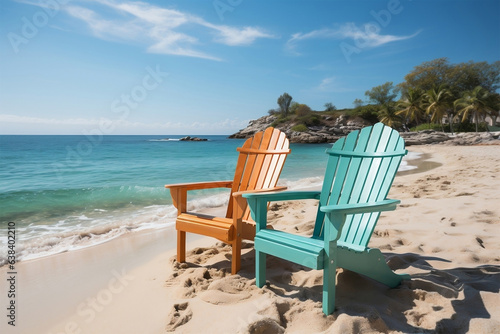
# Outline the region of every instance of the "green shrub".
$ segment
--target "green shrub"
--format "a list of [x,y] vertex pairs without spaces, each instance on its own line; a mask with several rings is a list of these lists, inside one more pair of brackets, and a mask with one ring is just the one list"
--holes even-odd
[[307,126],[312,126],[321,124],[321,121],[318,115],[312,114],[308,114],[298,118],[298,122],[299,122],[306,125]]
[[296,125],[291,128],[293,131],[302,132],[307,132],[309,130],[306,125],[302,124],[298,124]]
[[[424,123],[410,129],[412,131],[435,130],[433,131],[442,131],[442,128],[440,124],[430,123]],[[450,125],[446,124],[442,126],[445,128],[445,132],[447,129],[449,133],[449,126]]]
[[312,111],[310,107],[305,104],[299,104],[296,108],[295,113],[296,115],[301,117],[304,116],[309,115]]
[[[453,127],[454,131],[457,132],[474,132],[476,131],[476,127],[475,123],[466,122],[462,122],[464,123],[454,124]],[[486,124],[487,123],[479,123],[478,126],[478,131],[480,132],[484,132],[488,130]],[[449,124],[448,126],[448,132],[449,130]]]
[[276,127],[278,125],[286,122],[290,120],[291,118],[291,116],[284,117],[281,115],[280,114],[279,118],[274,121],[271,125],[272,127]]
[[350,110],[346,110],[346,115],[352,117],[360,117],[374,124],[379,121],[378,120],[378,112],[380,108],[380,107],[373,105],[368,105],[364,106],[360,106]]

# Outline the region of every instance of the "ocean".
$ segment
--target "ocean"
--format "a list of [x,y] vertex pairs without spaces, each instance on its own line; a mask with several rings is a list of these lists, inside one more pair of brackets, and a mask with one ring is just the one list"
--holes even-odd
[[[147,229],[165,228],[174,224],[176,212],[165,184],[201,181],[232,180],[238,154],[236,149],[245,140],[229,139],[225,136],[201,136],[209,140],[201,142],[179,141],[182,136],[38,136],[0,135],[0,250],[0,266],[6,263],[7,236],[8,222],[14,222],[16,227],[16,260],[24,260],[82,248],[108,241],[121,235]],[[292,152],[287,159],[279,183],[293,189],[320,187],[327,160],[326,150],[331,144],[291,144]],[[227,204],[228,190],[215,190],[192,191],[188,195],[190,211]],[[400,170],[413,168],[404,160]]]

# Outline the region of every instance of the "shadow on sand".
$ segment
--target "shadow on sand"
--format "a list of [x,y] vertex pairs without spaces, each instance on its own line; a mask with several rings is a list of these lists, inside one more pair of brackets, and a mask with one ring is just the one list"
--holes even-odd
[[[411,267],[418,269],[420,273],[412,275],[412,279],[393,289],[356,273],[340,269],[337,276],[336,312],[327,318],[332,323],[340,320],[342,315],[347,315],[365,322],[376,332],[398,331],[406,333],[469,333],[471,320],[478,318],[491,319],[492,315],[488,312],[481,296],[483,292],[500,293],[500,265],[483,265],[472,268],[435,269],[428,261],[440,261],[452,263],[449,259],[424,256],[412,253],[398,254],[384,253],[390,268],[400,273]],[[322,295],[322,271],[314,270],[280,259],[268,255],[267,264],[267,283],[264,289],[288,301],[288,307],[282,307],[283,313],[287,312],[292,305],[307,301],[316,303],[320,314]],[[180,277],[183,270],[202,268],[210,272],[197,279],[199,287],[207,286],[217,278],[230,277],[230,247],[218,245],[217,247],[195,249],[189,253],[185,264],[179,264],[173,259],[172,264],[180,271],[173,277]],[[251,244],[246,244],[247,252],[242,255],[242,268],[238,275],[237,283],[253,287],[255,280],[254,272],[255,254]],[[206,266],[206,260],[216,255],[224,255],[218,262]],[[279,316],[285,319],[285,313]],[[203,278],[209,280],[204,283]]]

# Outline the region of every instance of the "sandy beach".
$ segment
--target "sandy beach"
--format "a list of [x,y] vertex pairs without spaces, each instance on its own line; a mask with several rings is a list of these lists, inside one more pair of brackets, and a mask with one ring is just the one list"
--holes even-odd
[[[336,312],[324,317],[321,308],[322,272],[270,257],[267,263],[269,284],[262,289],[255,287],[253,243],[246,243],[242,257],[242,269],[238,275],[230,275],[230,247],[217,243],[214,239],[194,237],[188,240],[187,264],[179,264],[174,260],[175,235],[173,229],[153,230],[123,236],[98,246],[17,263],[16,327],[9,326],[5,317],[0,326],[3,333],[187,333],[500,333],[500,151],[499,145],[469,146],[409,146],[410,151],[422,153],[425,159],[417,162],[419,169],[413,172],[402,172],[397,175],[389,196],[402,202],[395,211],[382,214],[369,246],[382,249],[390,267],[397,272],[410,274],[412,279],[393,289],[354,273],[338,270]],[[312,233],[316,207],[315,201],[278,202],[270,207],[270,220],[275,228],[306,235]],[[5,301],[7,268],[2,266],[0,273],[2,280],[1,300]]]

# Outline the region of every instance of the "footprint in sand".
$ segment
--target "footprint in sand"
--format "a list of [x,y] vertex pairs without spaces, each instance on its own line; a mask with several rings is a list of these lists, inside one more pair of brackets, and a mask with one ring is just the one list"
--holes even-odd
[[254,334],[261,333],[270,333],[268,334],[274,333],[278,334],[279,333],[285,333],[285,329],[272,319],[268,318],[264,318],[254,322],[248,326],[248,333]]
[[193,313],[190,308],[188,302],[184,302],[186,303],[174,304],[173,309],[168,316],[169,322],[165,328],[166,332],[173,332],[178,327],[183,325],[192,319]]
[[472,196],[476,193],[462,192],[454,196],[457,197],[468,196]]
[[232,275],[212,281],[205,291],[200,294],[200,298],[205,302],[216,305],[223,304],[234,304],[248,299],[252,297],[252,291],[261,291],[253,284],[249,280],[238,275]]

